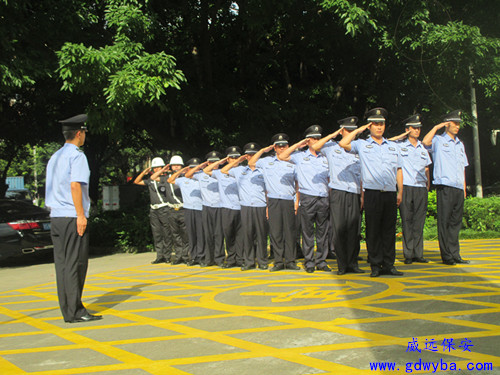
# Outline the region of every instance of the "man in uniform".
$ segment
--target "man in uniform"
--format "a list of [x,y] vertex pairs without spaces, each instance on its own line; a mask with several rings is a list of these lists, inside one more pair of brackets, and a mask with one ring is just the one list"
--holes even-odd
[[[295,253],[295,240],[296,236],[294,198],[296,194],[296,169],[293,164],[279,160],[278,155],[288,148],[288,136],[283,133],[278,133],[272,137],[273,144],[261,149],[251,157],[248,164],[252,170],[257,169],[261,171],[264,177],[268,200],[268,208],[270,237],[272,246],[274,253],[274,266],[269,270],[272,272],[282,270],[285,268],[295,270],[301,269],[295,263],[296,256]],[[274,149],[276,155],[265,157],[260,159],[263,154]]]
[[[462,121],[460,110],[455,110],[444,117],[443,122],[435,126],[424,138],[422,142],[426,147],[430,147],[434,163],[434,178],[433,183],[436,187],[437,197],[438,235],[441,257],[444,264],[453,265],[458,263],[469,264],[468,260],[462,259],[460,255],[459,236],[462,221],[464,200],[466,196],[465,167],[469,165],[463,144],[457,136]],[[445,128],[445,132],[441,135],[436,136],[436,132],[441,128]]]
[[357,128],[358,117],[352,116],[338,121],[340,129],[321,139],[313,145],[313,149],[320,150],[325,155],[328,161],[329,169],[330,205],[330,217],[331,227],[338,267],[337,274],[342,275],[348,272],[359,273],[365,273],[358,265],[358,256],[360,249],[361,205],[361,175],[359,155],[348,153],[336,142],[331,141],[341,133],[343,139]]
[[[385,122],[387,111],[382,108],[375,108],[367,112],[368,124],[361,127],[348,134],[338,144],[347,151],[359,155],[361,166],[361,178],[364,191],[364,203],[366,226],[366,243],[372,271],[370,277],[377,277],[381,274],[400,276],[404,274],[394,267],[395,257],[395,232],[397,213],[397,207],[402,199],[403,180],[401,156],[397,144],[384,138]],[[370,129],[370,137],[366,140],[354,140],[357,135],[362,133],[366,129]]]
[[66,141],[63,147],[53,154],[47,166],[46,179],[46,204],[51,210],[51,236],[54,247],[54,257],[59,305],[65,322],[69,323],[86,322],[102,319],[102,316],[90,314],[83,305],[81,299],[88,266],[89,241],[87,227],[87,219],[89,215],[90,201],[88,188],[90,172],[86,156],[80,148],[85,143],[87,115],[83,114],[61,121],[63,134]]
[[430,183],[428,166],[432,163],[429,155],[423,144],[419,140],[422,124],[418,113],[404,120],[404,123],[406,132],[401,136],[407,136],[407,139],[399,143],[403,165],[402,169],[403,173],[403,194],[402,201],[399,207],[401,217],[403,237],[403,253],[405,258],[404,263],[409,265],[413,262],[425,263],[429,262],[423,256],[423,232],[427,210],[428,194]]
[[159,157],[153,158],[151,166],[142,171],[135,179],[134,184],[148,187],[150,199],[150,223],[153,237],[154,247],[157,254],[156,258],[151,264],[166,263],[171,262],[171,256],[173,245],[172,237],[168,220],[168,210],[166,200],[166,176],[162,175],[154,179],[151,178],[145,179],[146,174],[148,174],[152,168],[155,173],[161,171],[165,165],[163,159]]
[[[328,162],[326,158],[321,152],[317,152],[313,147],[321,137],[322,128],[318,125],[312,125],[305,130],[305,139],[291,146],[279,155],[279,159],[293,163],[296,167],[298,190],[300,194],[298,215],[300,219],[300,224],[302,235],[302,249],[304,256],[304,268],[307,273],[313,273],[315,269],[329,272],[331,271],[326,262],[329,248],[328,243],[329,206],[328,197]],[[298,152],[294,151],[307,146],[307,150]],[[317,247],[314,253],[315,242]]]

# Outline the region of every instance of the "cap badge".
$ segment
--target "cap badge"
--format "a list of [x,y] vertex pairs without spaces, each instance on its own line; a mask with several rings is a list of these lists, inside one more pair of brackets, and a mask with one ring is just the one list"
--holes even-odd
[[379,115],[381,114],[380,110],[376,110],[376,114]]
[[280,135],[279,138],[279,140],[282,140],[283,138],[284,137]]

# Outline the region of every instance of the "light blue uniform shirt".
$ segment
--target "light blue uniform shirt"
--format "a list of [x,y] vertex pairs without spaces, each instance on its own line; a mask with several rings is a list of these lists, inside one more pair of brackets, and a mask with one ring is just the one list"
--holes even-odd
[[399,143],[399,148],[403,163],[402,172],[403,170],[403,185],[417,187],[427,187],[427,177],[425,171],[426,167],[432,163],[429,155],[423,144],[419,140],[416,147],[408,140]]
[[212,176],[218,181],[219,187],[219,191],[221,203],[221,207],[234,210],[241,210],[238,188],[235,178],[227,174],[223,174],[220,170],[212,170]]
[[288,200],[294,200],[295,194],[295,190],[296,170],[295,165],[291,164],[291,163],[279,160],[276,156],[270,156],[258,160],[255,167],[260,170],[264,177],[268,198]]
[[442,135],[437,135],[433,137],[431,151],[434,163],[434,176],[433,185],[445,185],[463,190],[464,186],[465,178],[464,174],[466,165],[468,167],[468,161],[463,144],[456,136],[454,141],[446,132]]
[[328,186],[333,189],[357,194],[361,194],[361,171],[359,155],[352,154],[347,152],[334,141],[327,141],[323,147],[321,152],[327,157],[329,168],[329,176],[330,180]]
[[308,150],[292,153],[289,161],[296,165],[296,171],[299,188],[299,192],[307,195],[319,197],[328,197],[328,160],[322,153],[318,153],[315,157],[308,148]]
[[201,190],[202,204],[204,206],[217,208],[221,208],[220,201],[220,197],[218,183],[216,179],[212,177],[201,171],[195,173],[192,177],[195,180],[199,182],[200,192]]
[[184,177],[180,177],[175,180],[175,185],[180,188],[182,196],[183,202],[183,208],[187,209],[202,211],[202,200],[200,186],[199,182],[196,180]]
[[238,185],[241,206],[254,207],[266,207],[267,203],[266,204],[265,186],[264,177],[261,171],[257,169],[253,170],[247,166],[239,166],[229,170],[229,175],[234,177]]
[[371,136],[366,140],[359,139],[351,142],[351,153],[359,155],[361,166],[361,178],[364,189],[369,189],[393,192],[397,192],[397,182],[396,177],[398,168],[402,168],[402,162],[398,145],[396,143],[383,138],[382,144],[379,145]]
[[90,172],[86,156],[78,147],[70,143],[65,143],[63,147],[53,154],[48,163],[46,173],[46,206],[51,208],[50,217],[77,217],[76,210],[73,201],[71,191],[71,182],[80,182],[82,190],[82,201],[85,217],[89,217],[90,202],[88,188]]

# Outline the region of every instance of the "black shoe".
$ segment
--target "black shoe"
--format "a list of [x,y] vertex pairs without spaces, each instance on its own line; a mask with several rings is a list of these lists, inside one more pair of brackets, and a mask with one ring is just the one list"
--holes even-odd
[[357,273],[364,273],[366,272],[358,267],[351,267],[353,268],[348,268],[348,272]]
[[307,273],[313,273],[314,271],[314,267],[306,267],[305,270]]
[[277,265],[273,266],[270,270],[270,272],[274,272],[276,271],[283,270],[285,268],[283,264],[279,265]]
[[65,322],[71,323],[88,322],[102,319],[102,316],[100,315],[93,315],[89,313],[87,313],[87,314],[79,318],[77,318],[71,321],[67,321]]
[[267,270],[269,268],[267,264],[262,264],[264,265],[259,265],[258,268],[262,270]]
[[405,258],[404,263],[405,264],[412,264],[413,262],[413,260],[409,258]]
[[456,265],[455,261],[453,260],[443,260],[443,264],[448,265]]
[[227,264],[223,264],[222,263],[221,268],[232,268],[237,267],[237,264],[235,263],[225,263]]
[[194,260],[191,260],[187,262],[188,267],[189,266],[192,266],[200,264],[198,261]]
[[166,259],[162,258],[158,258],[156,259],[150,263],[152,264],[167,263]]
[[286,265],[286,269],[295,270],[300,270],[300,267],[298,266],[294,263],[291,263]]
[[320,266],[316,267],[316,269],[321,271],[330,272],[332,271],[330,267],[327,265],[323,265],[325,266]]
[[469,260],[465,260],[461,258],[453,260],[456,262],[454,263],[461,264],[470,264],[470,261]]
[[253,265],[248,266],[244,265],[245,266],[241,266],[241,270],[243,271],[252,270],[250,269],[255,269],[256,267],[257,266]]
[[403,276],[404,274],[404,273],[399,271],[394,267],[389,268],[391,269],[384,269],[380,272],[385,275],[399,276]]
[[183,263],[187,263],[181,258],[179,258],[172,262],[172,265],[178,265]]
[[346,270],[340,270],[340,269],[337,271],[337,275],[345,275],[346,274]]
[[204,262],[200,262],[200,267],[208,267],[213,266],[216,264],[213,262],[206,263]]
[[430,261],[422,257],[416,257],[418,258],[413,258],[413,261],[419,263],[427,263]]
[[360,256],[357,256],[357,260],[359,261],[364,259]]
[[380,276],[380,270],[379,268],[376,268],[372,269],[370,276],[371,277],[376,277]]

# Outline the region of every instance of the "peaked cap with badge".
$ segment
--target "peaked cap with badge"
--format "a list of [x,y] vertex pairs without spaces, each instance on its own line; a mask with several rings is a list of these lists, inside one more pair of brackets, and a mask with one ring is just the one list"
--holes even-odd
[[216,151],[210,151],[206,156],[206,160],[212,162],[218,161],[220,160],[222,156],[221,153],[220,153]]
[[241,149],[237,146],[231,146],[226,149],[226,156],[230,157],[231,158],[239,158],[241,155]]
[[413,115],[404,120],[403,121],[404,126],[406,127],[410,126],[415,128],[419,128],[422,127],[421,119],[421,115],[420,114],[416,114],[414,115]]
[[272,138],[272,143],[275,145],[281,146],[288,145],[289,136],[284,133],[277,133],[279,134],[275,134]]
[[193,168],[200,164],[201,164],[201,160],[198,158],[192,158],[187,161],[187,165],[191,168]]
[[366,117],[368,122],[385,122],[388,115],[388,113],[386,109],[379,107],[370,110],[366,113]]
[[87,114],[80,114],[63,120],[57,121],[62,124],[62,131],[83,130],[87,130],[85,123],[86,122],[88,118]]
[[443,121],[445,122],[449,121],[459,123],[463,122],[462,121],[461,114],[462,116],[462,110],[455,110],[451,112],[444,116]]
[[255,154],[259,150],[259,146],[257,143],[251,142],[244,145],[244,153],[247,154]]
[[312,125],[306,129],[304,133],[306,139],[307,138],[321,138],[322,134],[322,127],[319,125]]
[[358,128],[357,123],[358,122],[358,118],[355,116],[351,116],[340,120],[338,120],[338,122],[341,128],[344,128],[348,130],[354,130]]

